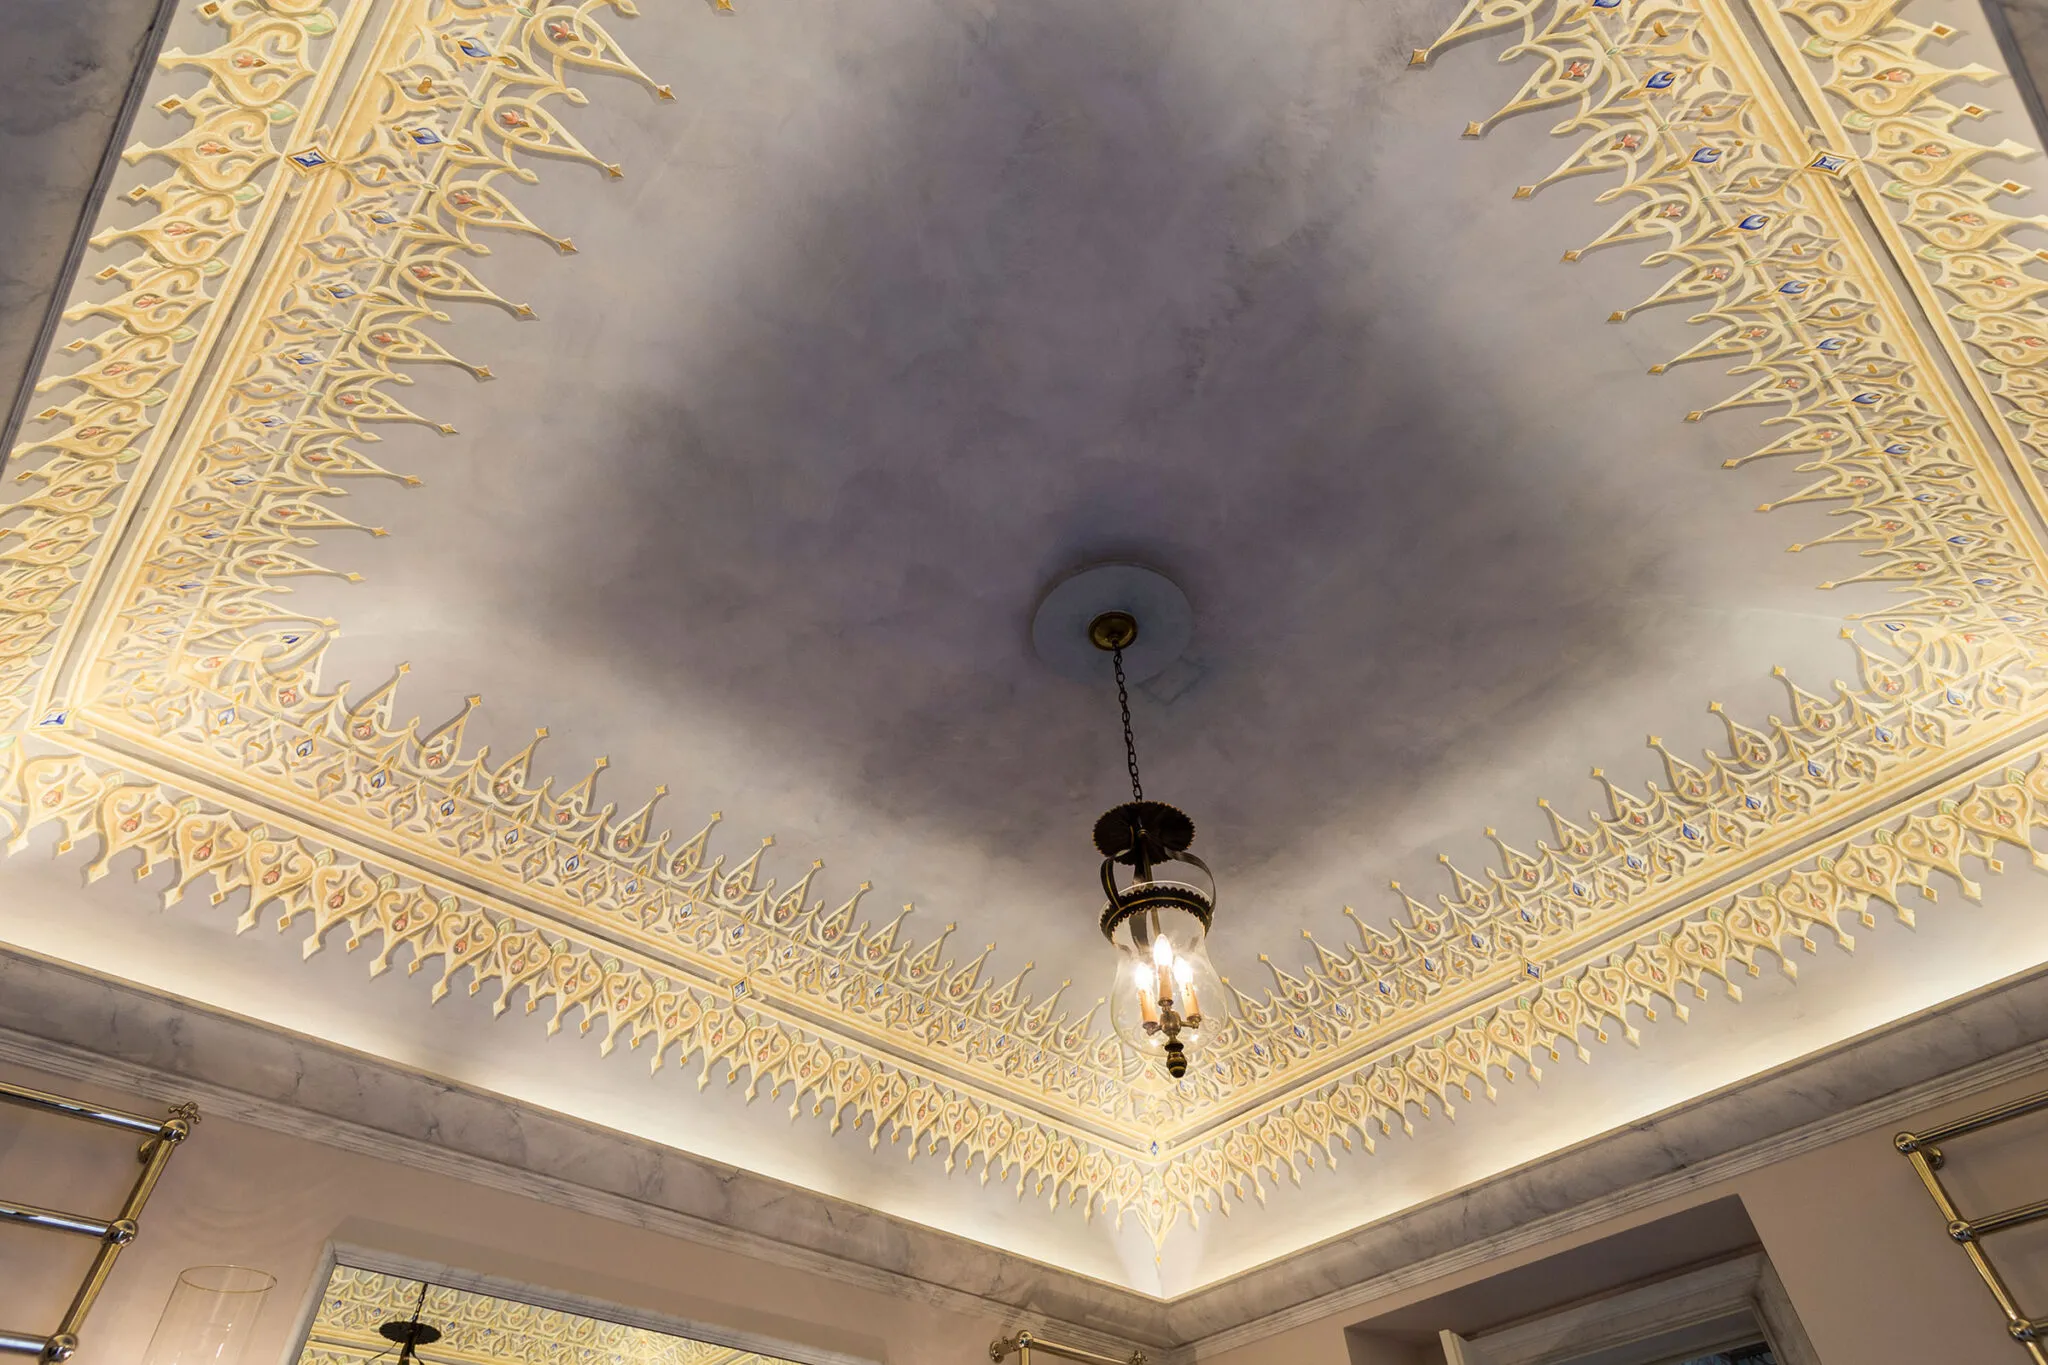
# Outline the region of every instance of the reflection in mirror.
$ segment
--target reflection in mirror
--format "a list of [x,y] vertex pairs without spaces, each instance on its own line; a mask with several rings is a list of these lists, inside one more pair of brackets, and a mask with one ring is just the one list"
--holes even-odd
[[1688,1357],[1677,1365],[1779,1365],[1776,1358],[1766,1343],[1761,1341],[1701,1356]]
[[776,1356],[346,1266],[335,1267],[297,1365],[397,1365],[401,1361],[432,1365],[583,1365],[596,1360],[611,1365],[798,1365]]

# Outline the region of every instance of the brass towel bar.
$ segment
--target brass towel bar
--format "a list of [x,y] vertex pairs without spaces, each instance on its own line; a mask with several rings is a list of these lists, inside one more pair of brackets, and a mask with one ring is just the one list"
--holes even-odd
[[55,1331],[45,1336],[0,1330],[0,1356],[26,1356],[46,1365],[69,1360],[78,1348],[78,1333],[104,1285],[122,1248],[137,1235],[139,1217],[178,1144],[188,1135],[199,1117],[195,1105],[177,1105],[161,1121],[0,1082],[0,1102],[131,1132],[145,1138],[138,1155],[142,1168],[119,1213],[109,1221],[0,1200],[0,1222],[94,1238],[100,1243],[84,1279]]
[[1147,1365],[1147,1358],[1142,1350],[1133,1349],[1128,1356],[1111,1356],[1080,1347],[1055,1342],[1040,1338],[1028,1331],[1021,1331],[1013,1336],[998,1339],[990,1345],[990,1361],[997,1365],[1011,1354],[1017,1354],[1020,1365],[1031,1365],[1033,1351],[1088,1365]]
[[1963,1249],[2006,1317],[2009,1334],[2026,1349],[2036,1365],[2048,1365],[2048,1318],[2031,1318],[2024,1314],[1982,1244],[1983,1236],[2048,1218],[2048,1199],[1974,1219],[1963,1218],[1937,1174],[1946,1165],[1940,1143],[2048,1109],[2048,1091],[2015,1100],[1923,1132],[1901,1132],[1894,1137],[1894,1146],[1908,1158],[1945,1220],[1948,1234]]

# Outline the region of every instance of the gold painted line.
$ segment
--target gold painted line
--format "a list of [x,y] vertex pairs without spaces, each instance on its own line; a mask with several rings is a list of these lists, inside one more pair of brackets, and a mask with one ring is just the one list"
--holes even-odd
[[[683,950],[673,943],[660,942],[647,937],[631,938],[650,952],[681,957],[681,971],[709,979],[712,985],[743,975],[756,984],[762,979],[751,976],[744,965],[725,959],[706,959]],[[584,927],[586,934],[597,942],[616,943],[622,931],[619,925],[589,920],[578,908],[557,903],[553,910],[553,918],[568,918]],[[395,13],[385,27],[372,62],[373,71],[385,59],[393,42],[406,36],[403,13]],[[954,1016],[963,1026],[991,1034],[1005,1032],[950,1006],[946,1001],[913,996],[916,1000]],[[357,101],[351,105],[344,119],[344,130],[339,140],[344,145],[355,146],[355,137],[366,116],[359,89]],[[1114,1085],[1122,1081],[1121,1075],[1103,1070],[1091,1064],[1083,1063],[1098,1083]],[[818,1020],[817,1032],[834,1037],[842,1030],[824,1026],[835,1021]],[[928,1056],[958,1065],[956,1055],[949,1052],[927,1052]],[[313,210],[311,195],[296,217],[300,226]],[[279,796],[286,805],[303,794],[286,788]],[[750,926],[772,940],[777,937],[772,929]],[[522,897],[500,891],[497,898],[518,902]],[[871,976],[857,966],[850,966],[848,970],[863,977]],[[245,526],[254,512],[245,506],[242,519]],[[290,264],[287,258],[280,257],[275,269],[284,269]],[[371,837],[381,841],[387,831],[373,831]],[[1136,1130],[1125,1128],[1130,1140],[1137,1141]],[[1071,1058],[1059,1057],[1061,1064],[1075,1064]],[[376,111],[368,110],[367,117],[374,124]],[[438,860],[439,850],[433,850],[429,856]],[[443,877],[444,880],[463,881],[461,877]],[[772,985],[779,985],[771,975],[766,980]],[[471,105],[476,104],[475,92],[471,92]],[[186,630],[188,638],[191,624],[188,619]],[[214,578],[218,582],[219,572],[216,567]],[[487,893],[482,897],[488,901],[492,896]]]
[[[87,675],[89,697],[107,683],[109,635],[133,599],[166,523],[183,504],[182,489],[229,396],[226,384],[215,383],[199,403],[198,416],[185,429],[189,438],[175,453],[163,482],[166,496],[155,499],[140,531],[126,539],[127,553],[107,609],[96,618],[90,643],[78,663]],[[270,303],[280,291],[290,287],[295,254],[304,244],[315,215],[331,206],[342,170],[335,164],[304,186],[283,182],[267,199],[289,200],[294,206],[282,230],[274,228],[265,245],[264,270],[235,298],[236,327],[221,353],[231,359],[242,356],[276,310],[248,305]],[[359,81],[344,94],[338,88],[342,72],[353,65],[371,12],[379,0],[363,0],[350,14],[354,24],[348,49],[335,51],[308,106],[307,126],[318,130],[324,122],[310,113],[317,107],[324,117],[329,103],[342,98],[342,109],[335,124],[328,125],[333,146],[352,145],[373,81]],[[409,35],[399,20],[405,6],[419,0],[399,0],[369,41],[372,70]],[[218,582],[221,567],[218,558],[212,566],[210,583]],[[249,523],[246,511],[237,529]],[[280,176],[290,169],[281,163]]]
[[[1805,166],[1807,149],[1795,123],[1779,101],[1779,91],[1758,62],[1747,38],[1737,29],[1724,24],[1717,35],[1709,7],[1713,0],[1699,0],[1701,24],[1710,30],[1708,37],[1722,45],[1712,50],[1726,59],[1735,75],[1747,77],[1753,103],[1776,123],[1774,145],[1783,157],[1787,184]],[[1865,278],[1874,285],[1872,304],[1875,309],[1897,303],[1894,292],[1854,227],[1829,195],[1812,195],[1816,216],[1827,222],[1838,245],[1848,252],[1852,247],[1862,249]],[[1702,199],[1721,219],[1724,230],[1732,234],[1740,251],[1763,275],[1781,275],[1770,256],[1759,256],[1735,229],[1737,222],[1701,173],[1687,159],[1686,168]],[[1905,351],[1911,352],[1952,405],[1959,408],[1940,368],[1931,364],[1913,324],[1900,312],[1885,316]],[[1851,399],[1855,387],[1847,383],[1839,367],[1822,365],[1816,364],[1848,420],[1870,444],[1875,419],[1860,413]],[[1805,317],[1774,290],[1771,299],[1789,333],[1807,343],[1808,350],[1819,351]],[[1932,538],[1944,563],[1966,583],[1972,574],[1966,563],[1937,532]],[[2006,487],[1972,433],[1968,449],[2002,495]],[[1935,519],[1914,507],[1904,509],[1925,531],[1938,532]],[[1658,128],[1672,136],[1677,156],[1686,158],[1686,151],[1668,121],[1657,116]],[[2040,565],[2048,566],[2040,546],[2029,535],[2021,539]],[[2009,509],[2009,520],[2025,523],[2015,509]],[[1964,594],[1987,606],[1980,594],[1967,590]],[[1954,421],[1957,428],[1970,428],[1971,423]],[[2006,634],[2002,625],[1991,633]],[[1893,481],[1903,483],[1903,478],[1888,475]]]
[[[352,148],[373,142],[380,122],[374,96],[412,38],[435,31],[422,0],[396,0],[364,62],[362,77],[354,84],[338,118],[337,145]],[[377,291],[387,284],[395,262],[388,254],[379,261],[376,281],[363,289],[361,298],[316,373],[308,377],[293,418],[286,428],[282,448],[271,451],[265,475],[247,490],[225,545],[239,543],[262,517],[269,480],[289,458],[295,429],[318,404],[345,338],[356,332]],[[163,649],[173,668],[191,657],[191,638],[231,559],[226,549],[211,562],[205,587],[192,596],[177,640]],[[276,316],[277,293],[292,284],[294,257],[306,248],[311,211],[312,191],[306,197],[309,203],[294,221],[298,230],[273,262],[278,278],[264,282],[265,321]],[[345,180],[329,175],[317,184],[324,214],[340,212]],[[417,196],[431,192],[449,157],[445,146],[432,169],[415,186]],[[477,103],[475,90],[463,88],[467,105],[457,134],[467,130]],[[217,393],[210,408],[218,410],[225,396]],[[247,333],[237,338],[238,347],[251,339]],[[193,448],[193,455],[204,442],[203,435]],[[399,242],[412,234],[400,232]]]
[[[265,296],[275,290],[279,273],[288,273],[291,263],[291,251],[303,237],[307,220],[325,207],[320,200],[333,198],[333,178],[328,176],[318,183],[328,191],[324,196],[314,193],[274,196],[265,206],[272,211],[281,199],[298,199],[287,238],[288,244],[274,254],[261,282],[265,288],[250,290]],[[747,974],[745,965],[727,960],[709,960],[681,950],[674,944],[656,944],[650,939],[640,939],[641,946],[660,955],[677,954],[683,959],[679,969],[686,975],[696,975],[714,990],[722,982]],[[387,65],[393,46],[411,36],[404,21],[419,6],[414,2],[408,11],[394,10],[383,25],[373,45],[375,50],[370,60],[370,68],[373,72]],[[330,133],[330,140],[338,146],[354,146],[366,116],[365,101],[374,82],[367,80],[358,84],[342,119],[342,129],[338,134]],[[587,936],[598,943],[615,944],[619,933],[617,926],[592,922],[577,910],[565,906],[557,908],[553,918],[567,918],[582,928]],[[331,54],[333,59],[323,70],[323,78],[340,79],[335,74],[355,60],[356,52],[352,49]],[[813,1020],[812,1031],[826,1038],[836,1038],[847,1029],[844,1020]],[[247,344],[251,327],[260,320],[254,310],[248,312],[230,350],[236,353]],[[943,1000],[923,1001],[922,997],[911,998],[958,1016],[963,1024],[980,1030],[982,1023],[948,1007]],[[131,563],[123,593],[124,598],[134,592],[134,580],[144,566],[139,563]],[[958,1063],[953,1054],[931,1051],[920,1043],[914,1050],[936,1060]],[[1091,1065],[1089,1069],[1101,1083],[1115,1084],[1123,1080],[1120,1075],[1103,1072]],[[360,27],[369,7],[360,7],[352,12],[352,20]],[[212,417],[220,402],[220,394],[216,391],[207,407],[208,416]],[[161,508],[150,522],[151,531],[157,530],[166,512]],[[1138,1140],[1136,1130],[1126,1128],[1124,1132],[1133,1143]],[[855,966],[848,969],[863,977],[872,975]],[[242,521],[245,525],[254,510],[245,508]],[[245,263],[258,258],[259,253],[252,252],[243,258]],[[179,462],[180,473],[189,468],[190,459]],[[772,931],[753,926],[766,937],[774,938]],[[102,642],[109,624],[103,621],[101,627]],[[1070,1064],[1072,1059],[1059,1057],[1060,1064]],[[373,123],[375,110],[367,110],[367,115]],[[460,884],[466,879],[442,877]],[[487,901],[495,898],[486,893],[481,898]],[[886,1052],[898,1049],[883,1047],[878,1049]],[[517,899],[500,895],[494,899]],[[1003,1031],[999,1029],[986,1029],[989,1033]],[[288,797],[296,797],[300,793],[290,792]],[[760,980],[749,975],[750,982]],[[216,566],[215,581],[220,573]]]
[[[389,851],[384,856],[411,865],[421,876],[467,887],[481,900],[497,899],[525,907],[533,914],[571,920],[595,941],[633,943],[648,953],[673,957],[679,970],[710,978],[714,986],[742,976],[752,985],[766,979],[790,1009],[805,1008],[775,977],[759,978],[732,958],[707,956],[638,928],[594,917],[583,903],[537,892],[532,882],[509,880],[502,864],[472,865],[462,851],[441,842],[402,831],[364,807],[327,806],[288,778],[227,768],[207,749],[180,747],[155,732],[135,725],[123,712],[94,706],[80,708],[79,719],[129,742],[141,755],[152,755],[216,789],[230,783],[237,790],[266,791],[278,809],[294,810],[311,798],[346,836]],[[1030,1037],[987,1020],[939,996],[918,994],[857,963],[847,962],[845,970],[882,983],[906,998],[926,1002],[981,1034]],[[816,951],[772,926],[751,921],[665,885],[663,890],[745,927],[749,932],[815,955]],[[458,799],[479,819],[496,813],[475,805],[459,786],[408,778],[439,799]],[[1123,1072],[1054,1052],[1061,1065],[1081,1068],[1100,1083],[1116,1086],[1128,1083]],[[203,677],[180,679],[215,699],[201,708],[246,705],[211,688]],[[282,732],[326,743],[324,736],[266,713],[255,713]],[[926,1054],[935,1066],[959,1065],[956,1052],[932,1047]],[[544,829],[533,833],[550,847],[586,853]],[[968,1067],[999,1086],[1010,1079],[999,1067]],[[338,760],[355,764],[362,755],[343,744],[335,752]],[[1134,1141],[1151,1136],[1151,1130],[1126,1125],[1118,1129]],[[1095,1122],[1099,1111],[1089,1108],[1073,1111],[1085,1122]],[[866,1032],[888,1027],[871,1016],[851,1015],[866,1020]],[[820,1016],[820,1028],[829,1033],[840,1015]],[[602,849],[589,856],[605,859]]]
[[[127,481],[119,503],[98,538],[99,547],[70,598],[74,609],[65,614],[30,702],[32,718],[54,705],[58,683],[77,667],[89,670],[105,649],[108,620],[119,611],[94,611],[111,568],[119,561],[124,567],[110,601],[123,604],[131,597],[137,558],[132,549],[150,544],[171,511],[167,499],[146,499],[146,492],[158,479],[159,468],[173,454],[172,437],[185,427],[185,411],[193,403],[202,375],[213,376],[222,336],[234,318],[237,342],[250,324],[241,305],[261,262],[266,282],[280,254],[270,249],[277,220],[290,196],[286,191],[294,171],[287,158],[304,133],[319,128],[319,116],[376,0],[358,0],[337,29],[289,138],[280,143],[272,179],[236,258],[208,310],[207,319],[179,371],[178,382],[151,430],[145,452]],[[140,503],[149,503],[143,529],[138,533],[134,520]],[[73,656],[82,632],[90,630],[85,649]]]
[[[1960,416],[1965,404],[1950,386],[1947,366],[1935,364],[1922,331],[1903,306],[1865,237],[1839,200],[1827,195],[1814,195],[1815,212],[1828,221],[1842,249],[1859,257],[1865,278],[1877,286],[1873,303],[1884,308],[1901,344],[1926,375],[1930,391],[1941,394]],[[1784,106],[1781,93],[1722,0],[1698,0],[1703,21],[1717,30],[1731,63],[1742,67],[1753,89],[1757,106],[1771,118],[1780,148],[1798,152],[1801,165],[1811,149],[1802,135],[1797,114]],[[1953,419],[1954,439],[1988,481],[1987,491],[2005,513],[2015,539],[2031,553],[2037,574],[2048,574],[2048,551],[2034,532],[2039,503],[2015,504],[2011,482],[1983,444],[1977,423]],[[1939,334],[1947,317],[1935,299],[1930,306],[1925,278],[1903,249],[1903,239],[1880,201],[1874,208],[1865,201],[1866,215],[1886,242],[1889,254],[1921,306],[1920,311]],[[1949,351],[1955,370],[1975,399],[1982,391],[1974,363]],[[1784,63],[1803,96],[1813,103],[1807,89],[1819,90],[1795,49],[1793,62]],[[2011,439],[2006,422],[1995,406],[1980,406],[1986,424],[2003,440]],[[1867,175],[1844,134],[1843,154],[1852,156],[1851,173],[1863,177],[1856,187],[1860,198],[1870,191]],[[1823,95],[1812,113],[1840,132]],[[1783,19],[1768,4],[1771,18]]]
[[[2011,468],[2019,474],[2024,492],[2037,518],[2048,518],[2048,491],[2011,430],[2011,423],[1983,382],[1977,362],[1957,331],[1939,293],[1918,264],[1896,220],[1892,216],[1827,95],[1804,58],[1778,6],[1770,0],[1739,0],[1756,22],[1824,137],[1851,159],[1847,175],[1868,218],[1913,294],[1939,343],[1995,437]],[[1717,5],[1730,0],[1709,0]]]
[[[478,909],[520,919],[521,911],[505,908],[494,892],[479,892],[465,877],[424,874],[404,857],[356,841],[345,831],[327,830],[295,816],[271,809],[234,791],[215,788],[208,774],[193,775],[159,766],[147,758],[103,743],[91,731],[104,728],[132,741],[134,733],[96,713],[80,713],[72,723],[82,728],[64,735],[62,742],[73,750],[159,784],[213,800],[233,813],[343,852],[373,866],[404,872],[430,888],[434,882],[464,889]],[[814,1035],[819,1042],[851,1051],[865,1042],[887,1056],[887,1062],[933,1085],[1000,1110],[1022,1109],[1030,1114],[1030,1120],[1082,1144],[1115,1149],[1121,1141],[1131,1143],[1130,1149],[1115,1152],[1148,1166],[1158,1164],[1149,1154],[1150,1131],[1142,1135],[1148,1149],[1141,1154],[1134,1130],[1095,1131],[1020,1094],[992,1092],[977,1080],[949,1075],[923,1045],[903,1049],[893,1036],[845,1027],[863,1036],[849,1040],[835,1027],[821,1027],[782,1003],[751,1000],[730,1002],[734,1011],[761,1015],[803,1033]],[[599,932],[588,935],[655,976],[685,974],[634,944],[623,944]],[[557,925],[535,924],[528,927],[564,933]],[[706,994],[719,994],[713,985]]]
[[[1889,822],[1909,817],[1928,804],[1980,782],[1985,776],[2029,758],[2048,757],[2048,738],[2028,736],[2019,744],[1992,754],[1974,758],[1951,778],[1933,783],[1913,800],[1870,813],[1854,823],[1815,839],[1809,847],[1789,852],[1740,879],[1749,886],[1782,875],[1810,858],[1826,855],[1820,845],[1829,849],[1863,836]],[[1695,901],[1675,910],[1656,923],[1647,923],[1624,934],[1610,934],[1604,942],[1588,944],[1579,950],[1576,960],[1544,975],[1565,977],[1616,949],[1615,939],[1626,938],[1630,947],[1703,909]],[[1498,1009],[1532,987],[1518,980],[1497,991],[1470,1014],[1483,1014]],[[1299,1094],[1246,1111],[1228,1121],[1233,1129],[1282,1109],[1303,1095]],[[1207,1139],[1220,1124],[1215,1124],[1185,1141],[1175,1140],[1176,1149]],[[1387,1060],[1383,1055],[1369,1058],[1367,1062]],[[1305,1093],[1315,1085],[1309,1082],[1300,1088]],[[1669,997],[1676,1001],[1676,980]],[[1385,1050],[1387,1055],[1400,1049],[1396,1045]],[[1729,894],[1724,890],[1711,895]]]

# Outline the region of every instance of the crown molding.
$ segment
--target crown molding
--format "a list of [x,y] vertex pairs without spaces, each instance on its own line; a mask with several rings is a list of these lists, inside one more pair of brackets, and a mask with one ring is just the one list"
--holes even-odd
[[84,193],[59,271],[53,280],[17,385],[0,416],[0,472],[6,471],[8,460],[36,392],[36,381],[47,365],[52,343],[67,307],[69,288],[79,273],[110,186],[121,163],[121,153],[145,96],[179,0],[154,0],[136,46],[134,65],[125,82],[119,107],[107,127],[107,137]]
[[1170,1345],[1164,1302],[675,1149],[663,1148],[558,1113],[507,1099],[311,1038],[0,944],[0,1060],[166,1102],[195,1100],[207,1114],[644,1229],[949,1312],[998,1318],[1017,1327],[1050,1324],[1086,1342]]
[[[1090,1344],[1139,1343],[1173,1365],[1227,1351],[1662,1205],[1700,1199],[1741,1174],[1889,1125],[2048,1067],[2048,967],[2012,978],[1800,1060],[1193,1293],[1165,1302],[562,1116],[16,949],[0,945],[0,1060],[157,1099],[197,1099],[206,1113],[638,1227],[948,1311],[1058,1329]],[[661,1188],[660,1205],[633,1191]],[[661,1180],[635,1175],[658,1162]]]

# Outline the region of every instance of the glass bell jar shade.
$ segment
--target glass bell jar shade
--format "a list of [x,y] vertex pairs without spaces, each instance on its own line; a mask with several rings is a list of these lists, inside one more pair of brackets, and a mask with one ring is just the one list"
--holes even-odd
[[1164,1062],[1170,1075],[1178,1077],[1221,1028],[1225,992],[1205,950],[1206,928],[1195,914],[1173,905],[1141,909],[1123,920],[1111,939],[1120,952],[1110,1009],[1112,1029],[1136,1054]]
[[1104,856],[1100,877],[1105,899],[1100,928],[1119,955],[1110,1013],[1112,1030],[1139,1056],[1157,1060],[1172,1080],[1185,1076],[1191,1058],[1221,1028],[1225,991],[1210,962],[1205,945],[1215,906],[1215,888],[1205,862],[1189,851],[1194,825],[1181,811],[1160,802],[1137,800],[1108,811],[1096,824],[1095,843]]
[[181,1272],[145,1353],[141,1365],[241,1365],[249,1348],[264,1300],[277,1281],[266,1272],[235,1266],[193,1266]]

